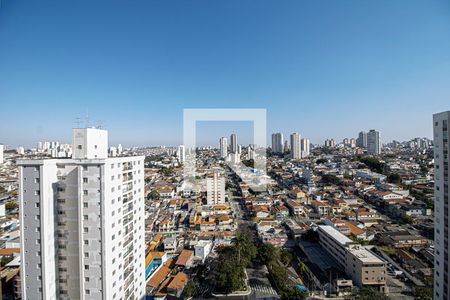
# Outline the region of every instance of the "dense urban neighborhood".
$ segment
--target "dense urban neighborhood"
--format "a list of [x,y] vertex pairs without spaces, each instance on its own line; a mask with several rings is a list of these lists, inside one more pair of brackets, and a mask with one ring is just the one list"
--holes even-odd
[[[290,143],[279,133],[272,134],[272,142],[264,157],[258,157],[258,145],[239,145],[236,134],[231,134],[229,146],[227,137],[220,138],[219,146],[188,149],[184,146],[143,148],[108,147],[105,164],[118,160],[123,173],[123,208],[118,205],[119,216],[123,211],[123,223],[118,223],[124,231],[121,246],[131,245],[143,252],[129,257],[130,272],[122,278],[130,287],[130,296],[139,291],[139,265],[145,272],[145,294],[148,299],[210,299],[214,298],[245,299],[429,299],[433,297],[435,249],[434,240],[434,169],[433,142],[423,137],[405,142],[394,142],[382,145],[377,131],[372,130],[338,143],[331,138],[322,145],[313,145],[297,133],[290,135]],[[55,160],[61,173],[73,163],[71,159],[80,155],[74,140],[73,145],[42,141],[36,149],[5,150],[0,167],[1,279],[3,299],[21,299],[21,259],[30,260],[30,246],[22,254],[24,242],[21,232],[29,239],[32,234],[20,226],[19,201],[20,181],[25,181],[27,166]],[[142,240],[136,229],[133,238],[132,215],[138,219],[140,192],[145,216]],[[187,184],[184,165],[188,156],[194,157],[196,169],[192,184]],[[262,191],[252,189],[247,179],[240,176],[244,169],[258,175],[252,179],[267,188]],[[74,137],[79,131],[86,135],[97,134],[100,129],[74,129]],[[266,159],[266,172],[255,169],[255,160]],[[59,242],[70,233],[57,230]],[[58,175],[59,190],[62,194],[61,181],[70,181]],[[60,266],[67,258],[61,252],[58,259]],[[55,208],[55,213],[62,215],[61,208]],[[91,271],[96,262],[90,262]],[[91,182],[85,176],[84,183]],[[34,194],[43,197],[41,191]]]

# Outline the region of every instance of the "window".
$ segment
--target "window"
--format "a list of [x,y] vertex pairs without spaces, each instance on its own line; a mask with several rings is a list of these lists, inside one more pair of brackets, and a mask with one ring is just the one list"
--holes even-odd
[[35,195],[38,195],[36,196],[40,195],[40,191],[38,190],[36,190],[35,193]]
[[84,227],[84,233],[88,233],[89,232],[87,227]]
[[85,277],[85,282],[89,282],[90,281],[89,277]]
[[88,208],[88,203],[86,202],[84,202],[83,205],[84,208]]
[[83,179],[83,183],[88,183],[88,178],[84,177]]
[[77,148],[79,150],[81,150],[82,149],[82,145],[78,145]]
[[88,195],[88,190],[84,190],[83,193],[84,195]]
[[40,179],[39,178],[35,178],[34,182],[35,180],[35,183],[39,183],[40,181]]

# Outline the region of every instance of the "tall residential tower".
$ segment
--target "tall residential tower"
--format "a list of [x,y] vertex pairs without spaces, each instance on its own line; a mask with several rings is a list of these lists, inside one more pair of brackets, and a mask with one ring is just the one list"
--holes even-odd
[[220,157],[222,158],[226,158],[228,154],[228,146],[227,139],[225,137],[221,137],[219,143],[220,153]]
[[377,155],[381,154],[381,146],[380,135],[379,131],[373,130],[372,128],[367,134],[367,153],[370,154]]
[[275,133],[273,134],[272,135],[272,152],[275,153],[283,153],[283,134],[281,133]]
[[238,153],[237,136],[236,134],[231,134],[230,139],[230,143],[231,143],[230,147],[231,153]]
[[22,299],[142,299],[145,294],[144,157],[122,157],[108,158],[108,140],[107,131],[93,128],[75,128],[73,132],[73,157],[69,159],[18,160],[20,185],[19,190],[21,228],[22,290]]
[[449,176],[450,163],[449,146],[449,141],[450,137],[449,133],[450,111],[439,113],[433,116],[434,142],[434,159],[435,163],[434,190],[435,199],[434,203],[435,223],[435,248],[434,279],[434,299],[439,300],[449,299],[450,295],[449,286],[450,288],[449,271],[449,250],[450,246],[449,239],[449,187],[450,183]]
[[301,138],[299,133],[292,133],[290,137],[290,139],[291,157],[294,159],[300,159],[301,157]]

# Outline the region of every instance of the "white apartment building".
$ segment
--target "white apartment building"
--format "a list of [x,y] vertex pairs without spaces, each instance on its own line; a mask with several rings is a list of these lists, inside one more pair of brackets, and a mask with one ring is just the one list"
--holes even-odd
[[206,179],[207,197],[207,204],[210,205],[222,204],[225,203],[225,177],[216,172],[213,173],[208,175]]
[[353,241],[344,235],[332,226],[328,225],[319,225],[318,229],[319,237],[319,241],[321,245],[336,261],[342,268],[348,276],[352,279],[353,283],[359,287],[368,286],[378,290],[381,292],[387,292],[386,279],[386,263],[370,251],[359,244]]
[[186,153],[185,152],[185,147],[184,145],[180,145],[179,147],[178,145],[177,157],[179,162],[182,164],[185,162]]
[[283,153],[283,134],[281,133],[275,133],[273,134],[272,135],[272,152],[275,153]]
[[73,157],[69,159],[18,160],[20,185],[19,196],[20,203],[22,279],[22,299],[93,299],[142,299],[145,295],[144,163],[144,156],[107,158],[108,140],[107,131],[93,128],[73,128]]
[[449,265],[449,250],[450,246],[449,237],[449,183],[450,185],[449,174],[450,165],[449,144],[450,135],[449,133],[450,111],[439,113],[433,116],[434,142],[434,159],[435,165],[434,170],[435,174],[434,179],[434,189],[435,197],[434,201],[435,225],[435,238],[434,287],[434,299],[438,300],[449,299],[450,295]]
[[370,154],[377,155],[381,154],[381,147],[380,134],[378,131],[371,129],[367,134],[367,153]]
[[291,157],[294,159],[300,159],[301,157],[301,137],[299,133],[292,133],[290,137],[290,143],[291,153]]
[[228,149],[227,139],[225,137],[221,137],[219,142],[220,156],[222,158],[226,158],[228,154]]
[[305,138],[301,139],[301,157],[304,158],[308,157],[310,154],[310,140],[308,138]]
[[4,163],[4,145],[2,144],[0,144],[0,164]]
[[236,134],[231,134],[230,139],[230,144],[231,142],[230,149],[231,147],[230,151],[231,150],[230,152],[234,153],[238,153],[237,136]]
[[329,139],[325,140],[324,146],[328,148],[334,148],[336,145],[336,143],[334,139]]

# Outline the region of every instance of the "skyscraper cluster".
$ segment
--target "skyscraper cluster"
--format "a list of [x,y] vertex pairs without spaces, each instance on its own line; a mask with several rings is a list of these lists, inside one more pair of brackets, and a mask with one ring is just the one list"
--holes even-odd
[[283,133],[276,133],[272,134],[272,143],[271,147],[273,153],[280,154],[286,153],[286,152],[290,151],[291,158],[295,159],[299,159],[307,157],[310,153],[310,143],[309,139],[305,138],[302,139],[300,134],[295,132],[290,135],[290,144],[286,140],[283,146]]

